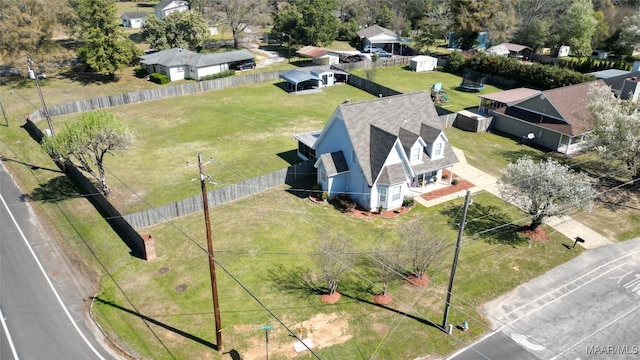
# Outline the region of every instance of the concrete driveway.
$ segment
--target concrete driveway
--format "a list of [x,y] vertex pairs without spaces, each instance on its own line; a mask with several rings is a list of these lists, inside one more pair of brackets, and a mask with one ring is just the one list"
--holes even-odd
[[640,238],[589,250],[578,257],[517,288],[513,291],[487,304],[484,310],[493,323],[494,332],[471,347],[453,355],[448,359],[543,359],[554,360],[567,359],[571,360],[606,359],[640,359],[640,269]]

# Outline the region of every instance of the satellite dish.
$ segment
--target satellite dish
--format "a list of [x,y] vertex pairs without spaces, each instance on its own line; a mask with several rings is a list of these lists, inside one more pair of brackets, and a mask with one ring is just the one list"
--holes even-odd
[[535,134],[533,133],[528,133],[527,135],[527,139],[531,140],[535,138]]

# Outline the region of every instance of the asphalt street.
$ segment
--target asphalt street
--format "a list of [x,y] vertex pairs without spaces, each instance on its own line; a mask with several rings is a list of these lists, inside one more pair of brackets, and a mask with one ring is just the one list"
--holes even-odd
[[470,347],[450,357],[451,360],[485,359],[497,360],[501,359],[590,360],[602,359],[613,360],[640,359],[640,297],[640,238],[589,250],[576,258],[517,288],[513,291],[485,305],[486,315],[492,320],[494,332]]
[[0,163],[0,316],[0,358],[4,360],[17,359],[37,360],[42,359],[52,360],[61,359],[79,360],[90,359],[114,359],[102,346],[105,341],[96,339],[94,330],[87,325],[85,300],[92,295],[90,286],[87,286],[86,280],[80,279],[60,250],[54,240],[48,237],[31,210],[22,199],[21,194]]

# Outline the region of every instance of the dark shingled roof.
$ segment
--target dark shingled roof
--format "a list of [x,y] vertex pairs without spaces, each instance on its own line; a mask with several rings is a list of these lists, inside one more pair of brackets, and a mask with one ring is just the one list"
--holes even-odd
[[[399,139],[403,147],[407,148],[413,145],[412,138],[407,133],[420,134],[426,142],[435,132],[439,134],[442,130],[442,125],[428,91],[408,94],[403,94],[355,103],[344,103],[339,106],[339,110],[352,143],[360,165],[370,187],[375,182],[396,139]],[[456,163],[457,159],[451,148],[445,148],[445,162],[449,165]],[[407,145],[405,141],[411,141]],[[442,158],[436,162],[442,162]]]
[[156,64],[168,67],[172,67],[184,65],[188,65],[198,68],[228,63],[238,62],[246,60],[254,59],[255,57],[251,52],[245,49],[211,54],[202,54],[194,52],[181,48],[174,48],[142,56],[140,63],[150,65]]
[[327,153],[320,156],[318,162],[322,163],[324,168],[327,173],[327,176],[331,176],[339,174],[345,172],[349,171],[349,169],[343,153],[340,151],[336,151],[338,152]]

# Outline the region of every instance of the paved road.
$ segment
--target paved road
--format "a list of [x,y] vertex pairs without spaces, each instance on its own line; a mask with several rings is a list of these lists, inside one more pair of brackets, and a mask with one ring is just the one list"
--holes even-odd
[[495,332],[471,347],[449,358],[453,360],[480,359],[540,359],[551,360],[640,359],[640,258],[640,238],[589,250],[578,257],[519,287],[508,294],[486,305],[487,315],[492,319]]
[[25,203],[21,201],[20,194],[0,163],[0,313],[0,358],[4,360],[23,359],[32,360],[45,359],[49,360],[62,359],[77,360],[94,359],[114,359],[101,346],[85,323],[86,311],[83,311],[83,299],[92,295],[84,282],[79,280],[54,242],[43,234],[37,221]]

